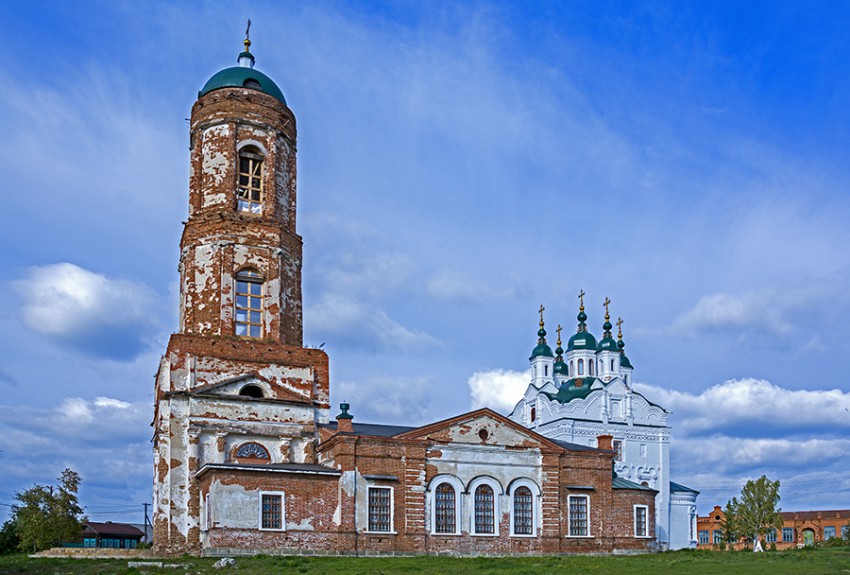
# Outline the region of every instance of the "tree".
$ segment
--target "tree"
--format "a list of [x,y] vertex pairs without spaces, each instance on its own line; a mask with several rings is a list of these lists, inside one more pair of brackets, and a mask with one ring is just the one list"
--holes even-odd
[[10,519],[5,522],[0,530],[0,555],[17,552],[20,540],[17,531],[17,526],[14,519]]
[[748,481],[743,487],[740,500],[734,497],[728,503],[725,512],[728,521],[731,516],[731,525],[736,536],[744,536],[755,539],[764,537],[768,529],[782,529],[784,522],[781,512],[777,507],[780,498],[779,493],[780,481],[770,481],[764,474],[759,479]]
[[15,497],[21,504],[13,506],[13,519],[19,539],[18,547],[23,551],[39,551],[65,541],[77,539],[80,535],[82,510],[78,501],[77,494],[81,480],[79,474],[67,467],[58,479],[58,486],[36,484],[30,489],[17,493]]

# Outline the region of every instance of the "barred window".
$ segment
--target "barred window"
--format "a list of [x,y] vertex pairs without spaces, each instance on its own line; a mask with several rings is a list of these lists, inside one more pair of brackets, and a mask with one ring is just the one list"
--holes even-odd
[[581,495],[573,496],[568,496],[569,524],[569,536],[589,536],[588,516],[589,500],[588,496]]
[[795,539],[794,527],[782,527],[782,542],[793,542]]
[[260,213],[263,189],[263,156],[254,148],[243,148],[239,153],[239,165],[237,194],[238,210],[254,213]]
[[391,488],[385,487],[368,487],[368,530],[376,532],[389,532],[392,530],[391,509]]
[[283,530],[284,522],[283,493],[275,492],[261,492],[260,509],[260,530]]
[[513,533],[516,535],[533,535],[533,496],[531,490],[525,486],[520,486],[514,490],[513,497],[513,504],[514,528]]
[[495,502],[493,489],[489,485],[483,484],[477,487],[474,493],[475,533],[480,534],[495,534]]
[[775,529],[768,529],[765,534],[765,542],[768,543],[775,543],[777,540],[777,533]]
[[639,505],[634,506],[634,518],[635,530],[634,528],[635,537],[648,537],[648,510],[647,506]]
[[456,495],[455,490],[449,483],[442,483],[436,488],[435,495],[435,527],[434,531],[437,533],[456,533]]
[[239,272],[236,277],[236,294],[235,309],[236,317],[235,332],[237,336],[256,338],[262,337],[262,313],[263,281],[262,277],[256,270],[246,269]]

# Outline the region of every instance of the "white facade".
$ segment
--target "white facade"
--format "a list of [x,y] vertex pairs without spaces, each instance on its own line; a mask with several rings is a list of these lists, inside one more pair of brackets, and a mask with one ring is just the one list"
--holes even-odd
[[[656,537],[660,548],[665,549],[696,547],[696,498],[699,493],[673,482],[671,491],[669,456],[670,430],[666,419],[670,413],[631,388],[633,369],[624,352],[621,332],[614,343],[607,311],[603,337],[597,345],[595,337],[586,330],[584,310],[582,306],[577,333],[570,338],[566,354],[561,348],[560,336],[554,355],[546,342],[542,324],[537,345],[531,355],[532,379],[523,397],[508,417],[551,439],[596,447],[598,435],[612,435],[617,453],[614,471],[618,476],[658,490],[656,501]],[[551,378],[541,377],[542,373],[553,374]]]

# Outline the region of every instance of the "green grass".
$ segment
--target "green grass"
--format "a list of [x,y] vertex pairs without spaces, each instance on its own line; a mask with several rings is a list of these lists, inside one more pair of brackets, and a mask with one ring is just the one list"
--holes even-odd
[[659,574],[672,575],[791,575],[850,574],[850,547],[834,547],[756,554],[744,552],[683,551],[627,557],[585,556],[505,558],[393,557],[360,558],[340,557],[280,557],[262,556],[236,559],[236,566],[218,570],[213,568],[214,558],[182,558],[163,561],[186,565],[173,568],[127,568],[128,560],[33,559],[20,555],[0,557],[0,575],[59,575],[72,574],[95,575],[183,575],[187,574],[256,575],[286,574],[323,575],[550,575],[584,575],[588,574],[647,575]]

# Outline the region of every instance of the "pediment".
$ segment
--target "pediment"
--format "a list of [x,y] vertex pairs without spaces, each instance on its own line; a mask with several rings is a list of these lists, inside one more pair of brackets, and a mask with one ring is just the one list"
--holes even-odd
[[310,399],[285,389],[259,374],[253,372],[229,378],[204,386],[195,388],[189,391],[189,395],[211,397],[219,397],[225,399],[256,400],[272,400],[299,403],[311,403]]
[[485,446],[521,448],[563,449],[550,440],[487,408],[485,408],[417,428],[396,436],[400,438],[428,440],[441,443],[466,444]]

